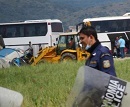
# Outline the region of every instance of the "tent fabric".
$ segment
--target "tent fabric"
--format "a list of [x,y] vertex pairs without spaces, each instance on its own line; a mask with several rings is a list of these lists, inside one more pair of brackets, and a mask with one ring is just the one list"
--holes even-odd
[[13,65],[11,64],[15,62],[16,65],[21,65],[16,61],[18,60],[22,57],[24,56],[24,52],[21,52],[23,51],[16,49],[18,50],[11,48],[3,48],[5,49],[1,49],[0,52],[0,68],[6,68],[11,66],[9,65]]
[[10,64],[6,61],[4,59],[0,59],[0,68],[6,68],[10,67]]
[[10,48],[5,48],[1,50],[0,51],[0,58],[3,57],[1,58],[5,57],[15,51],[14,49]]

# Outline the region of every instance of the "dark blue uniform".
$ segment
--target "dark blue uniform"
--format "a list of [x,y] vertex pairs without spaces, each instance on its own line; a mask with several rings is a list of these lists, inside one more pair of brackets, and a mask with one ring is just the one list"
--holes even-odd
[[108,48],[103,46],[99,43],[93,50],[91,53],[91,54],[90,58],[86,61],[85,65],[89,66],[98,70],[102,71],[111,75],[116,76],[114,64],[113,58]]

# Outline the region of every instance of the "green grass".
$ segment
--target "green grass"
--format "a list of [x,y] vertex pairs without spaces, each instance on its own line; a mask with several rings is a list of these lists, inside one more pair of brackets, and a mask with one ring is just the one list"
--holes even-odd
[[[80,66],[84,65],[84,61],[82,62],[72,62],[54,63],[55,64],[49,63],[42,63],[36,66],[24,66],[19,68],[17,67],[13,67],[5,69],[0,69],[0,83],[2,87],[4,87],[20,92],[23,96],[24,98],[23,107],[65,107],[65,103],[69,94],[74,83],[75,78],[78,70]],[[129,67],[130,60],[121,60],[117,61],[116,59],[115,64],[115,65],[118,77],[119,77],[128,81],[130,81],[130,65]]]
[[120,78],[130,82],[130,59],[125,59],[127,60],[115,60],[115,65],[117,76]]

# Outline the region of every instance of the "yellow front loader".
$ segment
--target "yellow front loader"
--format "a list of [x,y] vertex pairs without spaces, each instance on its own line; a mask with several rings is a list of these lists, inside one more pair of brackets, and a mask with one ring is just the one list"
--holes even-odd
[[59,38],[58,43],[56,46],[48,47],[47,47],[43,49],[39,52],[37,57],[32,57],[30,61],[33,64],[31,65],[35,65],[39,62],[43,60],[45,61],[52,62],[59,62],[65,60],[75,60],[79,61],[87,59],[89,55],[89,53],[84,50],[80,45],[79,41],[79,37],[77,33],[78,32],[71,32],[69,33],[64,33],[60,34]]

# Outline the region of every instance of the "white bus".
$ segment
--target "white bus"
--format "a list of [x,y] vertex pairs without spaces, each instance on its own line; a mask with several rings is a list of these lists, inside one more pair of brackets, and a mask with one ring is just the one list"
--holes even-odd
[[118,37],[121,36],[125,39],[126,43],[126,47],[129,48],[130,48],[130,16],[125,14],[126,15],[121,16],[117,16],[105,17],[89,18],[83,20],[84,24],[86,22],[90,22],[93,27],[95,27],[96,30],[98,34],[98,38],[102,44],[106,46],[111,50],[113,50],[115,38],[118,36]]
[[42,20],[28,20],[20,22],[2,23],[0,23],[0,36],[1,34],[4,40],[5,46],[5,47],[10,48],[19,48],[23,50],[25,50],[29,47],[28,46],[30,40],[34,48],[35,53],[36,53],[38,49],[37,47],[40,43],[42,46],[42,47],[51,46],[53,46],[54,42],[55,44],[56,42],[57,37],[58,39],[59,33],[63,32],[63,28],[62,23],[60,20],[56,19],[46,19]]

